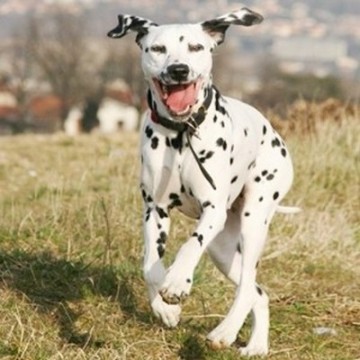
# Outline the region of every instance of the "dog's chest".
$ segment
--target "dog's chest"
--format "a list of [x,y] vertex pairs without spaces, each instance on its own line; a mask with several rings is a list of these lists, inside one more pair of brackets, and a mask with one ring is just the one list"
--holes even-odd
[[228,140],[231,129],[219,115],[219,130],[214,122],[207,119],[208,123],[199,129],[199,138],[194,135],[188,137],[185,132],[170,131],[155,124],[150,121],[145,124],[143,133],[142,146],[142,189],[146,188],[146,193],[150,193],[156,204],[169,208],[175,207],[190,217],[199,217],[202,207],[202,201],[212,190],[211,186],[201,170],[199,164],[213,176],[217,173],[221,164],[228,164],[232,146]]
[[[249,170],[254,163],[260,144],[260,134],[263,121],[256,118],[247,107],[236,101],[229,99],[224,102],[219,101],[219,105],[223,105],[223,111],[217,110],[220,106],[210,109],[205,120],[198,128],[198,136],[192,135],[189,140],[184,132],[171,131],[158,124],[154,123],[150,118],[146,120],[143,130],[141,150],[142,154],[142,164],[141,187],[150,197],[156,205],[165,208],[177,208],[189,216],[197,218],[207,204],[220,204],[229,208],[241,191],[248,176]],[[215,185],[215,189],[203,173],[201,166],[209,174]]]

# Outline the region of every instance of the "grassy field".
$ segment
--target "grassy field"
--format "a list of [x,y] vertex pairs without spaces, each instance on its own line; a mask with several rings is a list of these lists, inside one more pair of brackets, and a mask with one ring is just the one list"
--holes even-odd
[[[182,320],[179,327],[171,330],[164,328],[150,312],[142,274],[141,203],[138,188],[138,135],[119,134],[111,137],[92,135],[71,139],[63,135],[42,136],[32,135],[0,138],[0,359],[39,359],[77,359],[194,359],[238,359],[237,346],[248,339],[249,329],[248,323],[240,334],[236,345],[224,351],[213,351],[205,345],[206,334],[217,325],[231,304],[234,288],[214,267],[205,255],[197,269],[192,296],[184,303]],[[271,359],[296,359],[351,360],[360,359],[360,126],[359,119],[344,119],[339,122],[318,122],[311,133],[292,132],[286,136],[292,153],[296,171],[295,183],[284,203],[302,207],[302,213],[295,215],[277,215],[272,225],[270,237],[259,270],[259,280],[271,297]],[[166,261],[170,262],[179,245],[191,231],[192,222],[175,212]],[[318,327],[326,327],[331,333],[320,335],[315,333]]]

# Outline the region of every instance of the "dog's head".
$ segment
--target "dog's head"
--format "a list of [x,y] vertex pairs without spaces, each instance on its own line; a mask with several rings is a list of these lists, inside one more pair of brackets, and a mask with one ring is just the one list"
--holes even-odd
[[157,111],[161,114],[177,121],[185,120],[200,107],[204,99],[204,89],[211,84],[212,52],[215,47],[224,41],[226,31],[230,25],[238,25],[249,26],[259,23],[263,20],[262,16],[246,8],[197,24],[159,25],[149,20],[135,16],[127,15],[118,15],[119,25],[109,32],[108,36],[112,38],[121,38],[129,32],[137,32],[136,40],[142,50],[142,66],[145,76],[157,105]]

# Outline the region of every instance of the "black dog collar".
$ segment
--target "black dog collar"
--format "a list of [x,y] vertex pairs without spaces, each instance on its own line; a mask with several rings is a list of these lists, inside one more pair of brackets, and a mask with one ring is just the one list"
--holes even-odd
[[207,95],[202,105],[199,109],[197,113],[191,115],[189,119],[185,122],[177,122],[169,119],[165,117],[160,116],[154,108],[153,106],[152,95],[150,90],[148,90],[148,94],[147,98],[148,104],[151,110],[151,117],[152,121],[161,125],[168,129],[181,132],[187,130],[188,128],[192,128],[196,129],[205,119],[207,111],[211,103],[213,95],[213,91],[211,87],[207,92]]

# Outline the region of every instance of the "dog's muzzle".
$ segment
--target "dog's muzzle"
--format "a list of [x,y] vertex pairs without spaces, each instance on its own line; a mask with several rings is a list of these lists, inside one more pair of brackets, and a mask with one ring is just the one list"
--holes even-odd
[[168,110],[171,115],[177,117],[183,117],[190,114],[194,105],[196,102],[201,85],[203,81],[201,77],[194,80],[189,79],[190,71],[191,73],[189,66],[185,64],[172,64],[167,67],[165,72],[158,78],[154,78],[152,79],[159,97]]

